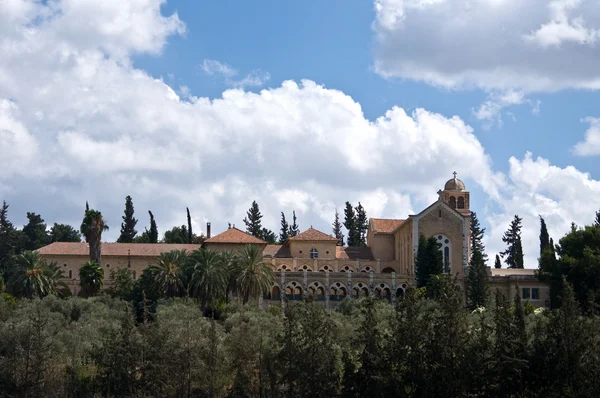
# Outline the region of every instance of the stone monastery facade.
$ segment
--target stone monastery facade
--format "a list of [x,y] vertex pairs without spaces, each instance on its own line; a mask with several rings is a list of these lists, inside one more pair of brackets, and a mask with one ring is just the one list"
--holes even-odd
[[[268,294],[258,300],[262,304],[285,304],[285,300],[299,300],[309,294],[329,308],[349,295],[356,296],[372,295],[394,303],[415,280],[414,262],[418,247],[419,235],[435,236],[441,246],[445,272],[455,276],[463,289],[470,253],[470,194],[461,180],[453,176],[440,191],[438,200],[419,213],[404,219],[369,218],[367,237],[367,247],[354,247],[338,246],[335,237],[312,228],[292,237],[284,245],[272,245],[234,227],[228,229],[214,237],[210,237],[210,222],[207,226],[207,238],[203,245],[208,248],[218,250],[236,250],[248,244],[258,245],[262,248],[264,261],[271,265],[277,276],[276,283]],[[201,245],[102,243],[102,259],[107,285],[111,268],[126,267],[131,269],[134,280],[162,252],[178,249],[193,251]],[[548,299],[548,287],[538,281],[531,269],[518,270],[490,269],[491,292],[498,289],[511,298],[518,292],[537,306],[544,306]],[[77,294],[79,268],[89,259],[87,243],[54,243],[38,250],[49,261],[55,261],[63,266],[73,292]]]

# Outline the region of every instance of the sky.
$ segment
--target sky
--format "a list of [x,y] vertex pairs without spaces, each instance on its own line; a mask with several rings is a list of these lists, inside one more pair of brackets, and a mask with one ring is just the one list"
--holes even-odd
[[555,242],[569,230],[571,223],[589,225],[600,205],[600,2],[589,0],[405,0],[280,2],[275,0],[202,2],[150,0],[0,0],[0,199],[10,204],[9,217],[18,227],[26,223],[26,212],[37,212],[49,223],[80,224],[86,200],[103,214],[110,229],[103,237],[107,242],[118,238],[126,195],[132,195],[140,232],[149,225],[147,210],[154,212],[160,232],[186,223],[185,207],[190,207],[195,232],[203,231],[210,220],[213,234],[223,231],[229,222],[240,227],[253,199],[257,201],[264,216],[262,224],[278,233],[281,211],[289,218],[295,209],[301,230],[312,226],[330,234],[336,208],[342,213],[345,202],[362,203],[370,217],[406,218],[428,206],[455,170],[471,193],[471,206],[486,229],[486,246],[490,258],[505,248],[501,236],[516,213],[522,217],[526,268],[537,267],[539,216],[544,217]]

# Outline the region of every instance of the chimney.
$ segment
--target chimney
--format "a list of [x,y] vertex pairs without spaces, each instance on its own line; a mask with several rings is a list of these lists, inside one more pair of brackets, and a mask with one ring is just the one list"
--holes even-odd
[[206,227],[206,233],[207,237],[205,238],[210,239],[211,237],[211,223],[209,222],[207,222]]

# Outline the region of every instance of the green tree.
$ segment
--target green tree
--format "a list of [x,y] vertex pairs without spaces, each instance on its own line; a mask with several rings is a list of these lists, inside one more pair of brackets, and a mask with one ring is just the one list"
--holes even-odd
[[524,268],[524,264],[522,244],[521,238],[522,220],[518,215],[515,215],[513,220],[510,225],[508,230],[504,234],[502,238],[503,242],[507,244],[507,249],[503,252],[501,254],[508,268],[517,268],[521,269]]
[[251,206],[247,213],[247,217],[243,220],[246,226],[246,229],[248,233],[258,238],[262,238],[262,227],[261,220],[263,216],[262,215],[259,209],[259,207],[256,201],[253,201]]
[[93,261],[88,261],[80,268],[79,273],[81,293],[84,297],[91,297],[96,295],[100,292],[104,285],[104,269],[97,263]]
[[156,290],[164,297],[180,297],[186,295],[186,283],[185,268],[188,258],[186,250],[173,250],[168,252],[160,254],[155,263],[151,265]]
[[54,223],[50,230],[50,242],[81,242],[81,236],[80,232],[75,229],[71,226],[66,224],[60,224]]
[[134,238],[133,243],[150,243],[150,239],[148,231],[145,231],[143,232]]
[[485,251],[485,246],[483,240],[486,228],[481,228],[481,226],[476,213],[472,211],[471,216],[470,229],[471,251],[472,257],[476,250],[482,255],[484,263],[488,262],[487,261],[488,257]]
[[188,234],[186,243],[191,244],[193,243],[194,239],[194,235],[192,229],[191,215],[190,214],[189,208],[186,207],[187,217],[188,226],[187,231]]
[[135,228],[138,221],[134,216],[134,208],[131,196],[128,195],[126,198],[124,214],[122,217],[123,221],[121,225],[121,229],[119,239],[118,237],[117,242],[122,243],[132,243],[137,234],[137,230]]
[[368,219],[364,208],[359,201],[357,207],[356,205],[355,212],[356,217],[355,222],[355,226],[358,239],[358,246],[366,247],[366,234],[368,227]]
[[110,272],[111,287],[109,291],[110,295],[113,297],[119,298],[126,301],[129,301],[133,299],[134,284],[130,270],[126,268],[118,268],[117,270],[113,269]]
[[271,230],[263,227],[261,233],[261,239],[265,240],[267,243],[272,244],[276,243],[276,237],[275,233]]
[[417,255],[415,262],[416,283],[418,288],[427,286],[430,280],[433,275],[438,275],[443,273],[443,256],[440,250],[440,245],[435,237],[426,238],[422,233],[419,237],[419,241]]
[[194,251],[190,257],[191,276],[190,287],[190,295],[200,301],[202,309],[205,310],[208,306],[212,308],[217,301],[223,298],[226,292],[228,273],[224,255],[215,250],[203,248]]
[[22,231],[25,238],[25,250],[36,250],[50,243],[50,238],[47,232],[47,226],[39,214],[31,212],[27,212],[28,223],[24,226]]
[[82,234],[86,237],[86,241],[89,245],[90,261],[101,264],[101,245],[102,233],[110,228],[106,225],[102,216],[101,212],[92,209],[90,210],[86,210],[84,218],[80,229]]
[[164,236],[162,241],[165,243],[174,244],[182,244],[187,243],[188,235],[186,226],[179,227],[175,226],[171,230],[165,231]]
[[360,232],[356,220],[356,215],[353,207],[350,202],[346,202],[344,213],[345,217],[343,225],[348,232],[348,238],[347,240],[348,246],[360,246]]
[[39,297],[43,297],[55,293],[56,284],[53,283],[52,276],[53,272],[48,267],[47,262],[36,252],[26,251],[15,257],[16,269],[12,275],[8,282],[8,291],[13,295],[17,297],[24,297],[28,298]]
[[149,232],[146,228],[146,234],[147,232],[149,242],[147,243],[158,243],[158,232],[157,225],[155,221],[154,217],[151,211],[148,211],[150,218],[150,228]]
[[550,248],[550,238],[545,221],[541,216],[539,216],[540,220],[540,237],[539,235],[540,243],[540,258],[545,250]]
[[291,224],[289,228],[288,235],[289,237],[293,237],[299,234],[300,232],[299,227],[297,223],[297,219],[296,217],[295,210],[293,210],[292,224]]
[[281,212],[281,227],[280,231],[279,240],[281,244],[285,244],[287,241],[289,237],[289,225],[287,221],[286,220],[284,212]]
[[336,207],[334,221],[332,225],[332,229],[334,235],[338,240],[337,246],[344,246],[344,235],[342,231],[342,223],[340,222],[339,213]]
[[15,254],[19,254],[22,250],[21,236],[20,232],[15,229],[13,224],[8,220],[8,211],[9,205],[4,200],[0,211],[0,274],[7,270],[9,264]]
[[268,293],[275,280],[275,275],[270,266],[263,261],[262,252],[261,247],[254,245],[247,245],[237,253],[236,260],[236,264],[239,269],[238,276],[236,282],[238,291],[243,298],[243,304],[247,303],[249,299]]
[[595,213],[595,219],[593,225],[593,226],[600,227],[600,210]]
[[495,263],[494,267],[497,269],[501,269],[501,262],[500,257],[497,253],[495,259]]
[[467,291],[467,299],[469,306],[473,309],[480,307],[485,307],[488,299],[489,289],[489,282],[487,268],[482,255],[477,248],[473,252],[466,279]]

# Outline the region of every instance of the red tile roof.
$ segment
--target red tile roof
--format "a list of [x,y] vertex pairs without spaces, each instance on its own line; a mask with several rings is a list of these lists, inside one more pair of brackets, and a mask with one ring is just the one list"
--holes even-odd
[[[143,243],[102,243],[101,250],[103,256],[133,256],[156,257],[161,253],[173,250],[185,250],[189,252],[200,248],[200,244],[169,244],[159,243],[155,244]],[[89,256],[89,247],[87,243],[83,242],[79,243],[69,242],[56,242],[36,250],[42,255],[62,255]]]
[[392,233],[406,220],[396,219],[390,219],[372,218],[375,233]]
[[221,233],[209,239],[205,240],[205,243],[223,243],[246,244],[267,244],[267,242],[239,229],[232,227]]
[[290,258],[292,257],[288,245],[280,245],[272,244],[274,245],[268,244],[263,251],[263,256],[268,256],[278,258]]
[[354,260],[358,259],[365,260],[374,260],[371,249],[368,247],[348,247],[336,246],[336,259],[345,260]]
[[317,230],[311,227],[307,230],[293,237],[288,238],[291,241],[338,241],[338,239],[332,236]]

